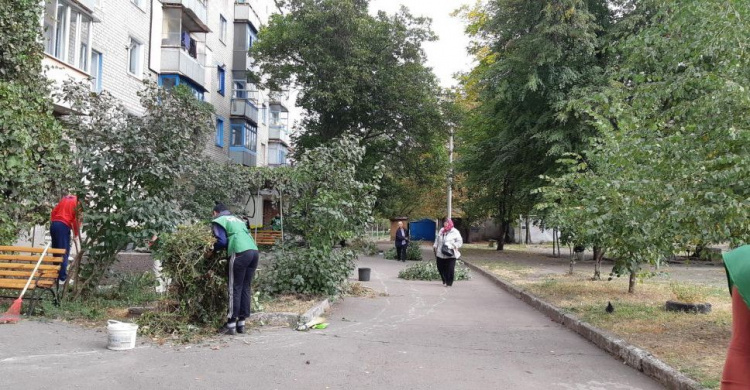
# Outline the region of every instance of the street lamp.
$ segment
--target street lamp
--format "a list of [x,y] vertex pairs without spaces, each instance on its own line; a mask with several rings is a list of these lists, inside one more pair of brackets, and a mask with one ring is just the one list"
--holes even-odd
[[453,157],[454,139],[453,129],[451,126],[450,130],[449,149],[449,174],[448,178],[447,199],[447,218],[450,219],[452,218],[452,192],[453,170]]

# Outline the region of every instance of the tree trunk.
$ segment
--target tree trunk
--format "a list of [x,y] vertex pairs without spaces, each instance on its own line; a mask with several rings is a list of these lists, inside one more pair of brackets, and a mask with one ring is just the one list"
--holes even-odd
[[556,233],[556,229],[553,229],[553,257],[557,257],[556,252],[556,239],[555,241]]
[[601,263],[605,252],[602,248],[598,246],[594,246],[593,249],[593,254],[595,262],[595,267],[593,280],[601,280]]
[[573,275],[574,271],[575,258],[575,254],[571,253],[570,259],[569,262],[570,263],[569,266],[570,266],[569,273],[571,275]]
[[525,217],[525,224],[526,228],[525,237],[525,243],[526,245],[530,244],[531,240],[530,233],[529,218],[528,213]]
[[634,271],[630,272],[629,283],[628,293],[634,293],[634,291],[636,280],[636,272]]
[[505,230],[506,226],[505,222],[501,222],[500,225],[499,233],[497,241],[497,246],[496,250],[500,251],[504,250],[505,236],[506,232]]

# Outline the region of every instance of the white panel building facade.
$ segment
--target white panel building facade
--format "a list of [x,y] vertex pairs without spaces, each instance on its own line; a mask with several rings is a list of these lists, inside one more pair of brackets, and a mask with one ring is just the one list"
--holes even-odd
[[[197,98],[213,105],[215,112],[215,133],[206,146],[206,154],[218,161],[232,162],[248,166],[279,166],[288,164],[287,156],[291,145],[289,126],[289,91],[263,91],[248,80],[248,72],[259,72],[247,52],[257,38],[258,31],[269,19],[270,15],[281,12],[274,0],[44,0],[44,14],[40,23],[43,30],[45,75],[57,85],[68,79],[89,82],[93,92],[106,91],[121,101],[126,109],[136,115],[144,113],[137,94],[147,79],[165,88],[181,85],[189,86]],[[265,213],[268,220],[270,201],[259,196],[253,199],[247,212],[254,225],[262,226]],[[59,114],[67,111],[64,103],[56,102],[55,109]]]

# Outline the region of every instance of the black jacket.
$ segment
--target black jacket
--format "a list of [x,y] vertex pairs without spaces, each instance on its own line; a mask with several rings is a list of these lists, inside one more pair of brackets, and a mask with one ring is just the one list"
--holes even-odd
[[[395,242],[397,246],[406,245],[404,244],[408,243],[408,238],[406,237],[406,233],[405,229],[401,228],[402,229],[397,229],[396,234]],[[403,242],[406,241],[406,243]]]

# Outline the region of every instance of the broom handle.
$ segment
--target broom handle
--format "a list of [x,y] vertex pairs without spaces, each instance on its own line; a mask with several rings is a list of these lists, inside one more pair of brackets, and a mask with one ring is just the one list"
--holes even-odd
[[52,243],[48,243],[41,255],[39,260],[38,260],[34,269],[31,274],[30,278],[28,279],[26,284],[24,288],[19,296],[19,299],[21,299],[27,290],[34,276],[46,254],[51,244]]

